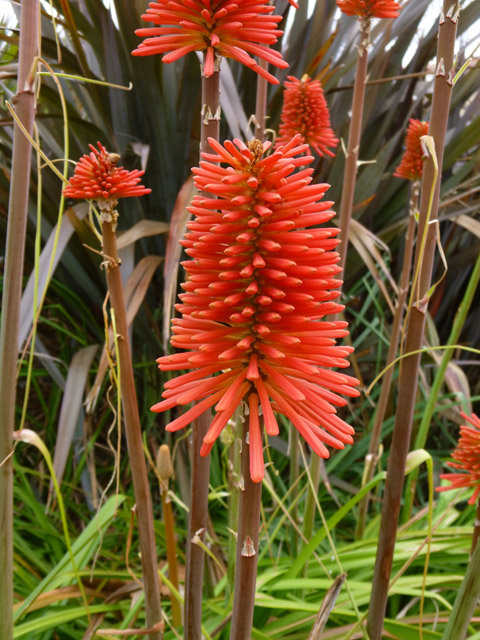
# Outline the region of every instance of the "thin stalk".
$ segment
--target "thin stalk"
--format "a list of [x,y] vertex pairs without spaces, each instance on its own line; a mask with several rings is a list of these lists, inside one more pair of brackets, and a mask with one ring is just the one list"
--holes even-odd
[[[419,183],[413,183],[409,212],[409,220],[406,235],[402,268],[399,283],[399,291],[391,330],[390,341],[386,362],[386,366],[390,365],[396,357],[403,317],[404,308],[406,301],[411,270],[416,223],[415,218],[418,207]],[[390,367],[384,375],[370,440],[364,480],[364,484],[368,484],[373,477],[375,469],[382,428],[390,395],[394,367]],[[356,538],[360,539],[363,535],[365,527],[370,495],[368,493],[359,505],[356,533]]]
[[[263,77],[258,74],[257,78],[256,105],[255,114],[255,137],[262,142],[265,140],[265,134],[267,114],[267,95],[268,81]],[[264,60],[259,60],[259,66],[266,70],[268,69],[268,62]]]
[[[290,513],[294,522],[298,522],[298,509],[299,489],[298,480],[300,471],[299,468],[299,445],[300,447],[298,430],[291,423],[289,432],[290,472]],[[298,549],[299,538],[296,528],[291,528],[291,553],[294,558],[296,556]]]
[[[454,349],[446,349],[436,373],[435,378],[429,393],[426,405],[415,441],[414,449],[425,448],[428,432],[435,409],[437,401],[447,368],[454,354]],[[453,325],[447,341],[447,347],[457,344],[480,281],[480,253],[476,261],[461,303],[456,313]],[[415,493],[418,470],[414,470],[407,479],[405,501],[401,521],[406,522],[410,517]]]
[[[230,532],[236,532],[238,528],[238,511],[239,497],[242,479],[241,470],[241,449],[242,445],[241,434],[241,414],[239,408],[235,414],[234,440],[229,450],[228,474],[229,486],[228,513],[228,528]],[[233,584],[234,579],[236,542],[233,533],[229,533],[228,543],[227,574],[229,585]],[[230,599],[230,594],[228,590],[226,595],[227,601]]]
[[169,581],[175,590],[170,593],[172,621],[173,628],[180,628],[182,624],[182,612],[179,600],[176,595],[179,591],[178,568],[176,550],[175,525],[170,497],[169,496],[169,481],[173,474],[173,468],[171,460],[169,447],[165,444],[160,447],[157,458],[157,468],[160,479],[160,490],[165,533]]
[[[123,286],[121,276],[114,226],[115,222],[103,220],[102,227],[103,252],[106,262],[106,273],[111,307],[114,313],[117,333],[117,355],[120,366],[120,390],[122,398],[127,444],[135,498],[145,597],[146,621],[148,627],[160,626],[162,618],[155,535],[153,521],[152,504],[142,440],[141,429],[130,347]],[[161,640],[164,633],[160,630],[149,635],[154,640]]]
[[[430,133],[435,145],[435,157],[430,150],[424,165],[423,173],[418,236],[420,240],[417,244],[415,262],[415,276],[412,290],[415,300],[409,306],[409,317],[405,343],[405,354],[416,351],[422,348],[436,242],[436,230],[433,222],[437,220],[442,164],[452,88],[454,53],[459,7],[457,0],[444,0],[442,17],[440,21],[437,54],[437,65],[430,123]],[[406,461],[409,448],[417,388],[420,362],[420,352],[404,358],[400,372],[399,390],[396,417],[386,478],[379,537],[367,626],[371,640],[381,640],[388,593],[396,534],[405,473]]]
[[368,52],[370,28],[370,18],[363,18],[360,22],[360,42],[358,48],[358,54],[356,72],[354,82],[351,117],[341,199],[339,218],[339,225],[342,241],[338,248],[340,259],[339,265],[344,269],[348,246],[348,236],[353,206],[361,135],[368,61]]
[[[186,552],[186,566],[184,616],[184,640],[201,640],[202,636],[201,624],[203,580],[205,555],[204,549],[208,520],[208,495],[210,468],[210,457],[200,457],[200,449],[204,438],[211,422],[210,412],[205,412],[193,423],[190,506]],[[219,140],[220,110],[220,100],[219,71],[215,71],[211,77],[202,76],[201,152],[211,151],[207,141],[209,137]],[[202,545],[195,543],[198,538]]]
[[461,640],[465,637],[468,627],[477,605],[480,594],[480,544],[477,544],[469,563],[466,573],[459,590],[452,610],[442,636],[442,640]]
[[250,469],[250,456],[248,440],[249,430],[249,421],[248,416],[243,424],[242,435],[242,473],[244,480],[244,490],[240,493],[238,530],[236,560],[235,587],[230,640],[250,640],[252,633],[257,568],[262,482],[255,483],[251,480]]
[[477,500],[475,520],[474,523],[474,529],[472,537],[472,541],[470,553],[470,556],[472,556],[474,552],[477,542],[480,537],[480,499]]
[[[5,252],[0,339],[0,524],[0,639],[9,640],[13,637],[13,473],[12,447],[15,418],[19,322],[23,272],[32,146],[16,123],[14,127],[11,179],[9,199],[7,234]],[[34,62],[38,47],[39,0],[24,0],[21,5],[19,48],[19,63],[17,92],[13,100],[16,115],[29,135],[33,135],[35,104],[35,83]]]
[[[312,452],[310,462],[310,467],[311,483],[309,483],[306,497],[303,524],[303,531],[304,537],[308,542],[312,536],[316,507],[316,503],[318,492],[320,479],[321,461],[318,455]],[[307,563],[304,568],[304,575],[306,575],[308,567]]]

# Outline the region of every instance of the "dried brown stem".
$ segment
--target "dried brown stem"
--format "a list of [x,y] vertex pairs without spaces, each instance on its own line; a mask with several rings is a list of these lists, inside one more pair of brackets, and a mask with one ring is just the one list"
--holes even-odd
[[338,249],[340,256],[339,265],[344,269],[348,246],[348,236],[353,206],[361,135],[368,60],[368,48],[370,28],[370,19],[362,19],[360,25],[360,37],[352,103],[352,109],[346,158],[345,165],[339,217],[340,236],[342,241]]
[[[399,284],[399,291],[391,330],[389,347],[385,366],[390,365],[396,357],[407,294],[411,270],[416,223],[415,216],[418,206],[418,184],[416,181],[412,186],[409,215],[409,220],[406,234],[403,261]],[[367,462],[368,466],[364,479],[365,485],[372,480],[376,466],[376,460],[381,433],[381,429],[385,418],[387,406],[390,395],[394,367],[390,367],[386,372],[383,379],[372,431],[370,439]],[[356,535],[357,539],[363,537],[370,496],[368,493],[359,505]]]
[[235,586],[230,640],[250,640],[252,632],[257,568],[262,482],[256,483],[251,480],[250,471],[250,454],[248,442],[249,422],[247,417],[243,425],[242,442],[242,473],[244,480],[244,490],[240,493],[236,561]]
[[[31,160],[31,145],[16,123],[14,129],[11,178],[2,301],[2,313],[0,335],[0,536],[0,639],[9,640],[13,637],[13,461],[11,456],[15,418],[19,323],[21,298]],[[16,114],[28,133],[32,136],[35,108],[34,58],[37,54],[39,9],[38,0],[23,0],[21,7],[19,51],[19,64],[17,92],[13,100]]]
[[[435,80],[429,133],[434,139],[438,169],[438,180],[432,155],[428,155],[423,172],[418,238],[422,239],[425,230],[426,241],[422,250],[422,242],[417,243],[415,266],[419,273],[415,289],[416,299],[411,306],[405,340],[405,354],[418,350],[422,347],[435,249],[435,225],[428,223],[437,219],[442,163],[452,88],[455,40],[457,28],[459,5],[457,0],[444,0],[442,17],[440,21],[437,54],[437,68]],[[401,366],[397,410],[384,493],[379,538],[367,628],[372,640],[381,640],[399,514],[417,390],[420,359],[420,353],[405,358]]]
[[[193,423],[190,506],[186,556],[186,568],[184,614],[184,640],[201,640],[202,635],[201,630],[202,598],[205,553],[202,547],[196,543],[197,538],[204,544],[208,521],[208,495],[210,464],[210,457],[200,457],[200,448],[211,421],[210,412],[205,412]],[[201,143],[200,152],[211,151],[208,141],[209,136],[217,141],[219,137],[220,111],[220,101],[219,72],[215,71],[211,77],[202,77]]]
[[[141,429],[129,341],[125,302],[113,222],[102,222],[103,251],[106,261],[106,273],[111,307],[114,311],[118,350],[117,355],[120,365],[120,384],[127,442],[135,498],[145,597],[146,621],[148,627],[153,627],[162,621],[159,581],[158,575],[156,545],[153,522],[152,504],[142,440]],[[160,630],[150,635],[153,640],[161,640],[164,636]]]

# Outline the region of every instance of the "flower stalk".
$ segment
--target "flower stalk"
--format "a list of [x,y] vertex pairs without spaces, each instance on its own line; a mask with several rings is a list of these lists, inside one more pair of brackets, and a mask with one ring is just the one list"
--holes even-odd
[[245,417],[242,432],[242,473],[244,481],[244,490],[240,492],[236,559],[235,586],[230,640],[245,640],[252,637],[253,618],[257,569],[262,483],[252,481],[250,470],[250,441],[252,432],[250,428],[253,422],[257,423],[255,431],[263,432],[263,424],[258,415],[258,403],[250,402],[249,415]]
[[[169,580],[178,593],[179,589],[178,570],[176,548],[175,525],[170,497],[169,496],[169,483],[170,479],[173,475],[173,466],[171,460],[169,446],[165,444],[160,446],[157,458],[157,469],[160,480],[160,491],[165,532]],[[172,623],[175,628],[179,629],[182,624],[182,616],[180,604],[175,594],[170,593],[171,607]]]
[[[401,274],[399,280],[398,295],[391,330],[389,347],[386,362],[387,369],[383,378],[368,450],[364,484],[368,484],[372,480],[376,466],[375,462],[378,454],[378,447],[380,442],[382,425],[383,425],[389,400],[394,369],[391,365],[396,356],[402,324],[404,308],[406,301],[411,270],[416,224],[415,218],[418,208],[419,182],[415,181],[412,185],[412,192],[410,202],[409,218],[407,228]],[[359,504],[359,508],[356,531],[356,539],[363,538],[370,497],[368,493]]]
[[[108,215],[102,214],[102,236],[103,252],[106,262],[106,274],[111,307],[115,315],[118,350],[117,355],[120,365],[120,389],[124,414],[126,436],[136,504],[138,528],[145,596],[146,621],[148,627],[153,627],[162,621],[159,581],[158,575],[156,545],[153,522],[152,503],[144,454],[137,398],[131,356],[123,286],[117,249],[115,228],[117,215],[113,211]],[[164,634],[160,631],[150,634],[151,640],[161,640]]]
[[[417,351],[422,347],[435,250],[435,225],[430,223],[437,219],[443,156],[454,73],[454,50],[459,11],[459,3],[455,0],[444,0],[443,10],[440,21],[437,54],[437,64],[429,131],[434,143],[425,162],[423,173],[418,236],[421,240],[417,245],[415,260],[414,296],[415,301],[411,304],[406,332],[405,353]],[[420,353],[404,358],[401,369],[397,410],[384,493],[379,538],[367,627],[371,640],[381,640],[384,621],[398,520],[417,391]]]
[[477,544],[469,563],[466,573],[456,597],[455,602],[442,636],[442,640],[464,640],[472,617],[476,608],[480,594],[480,544]]
[[[4,640],[10,640],[13,636],[13,468],[12,451],[15,416],[20,305],[21,298],[31,161],[31,145],[17,124],[14,125],[11,180],[8,210],[8,218],[2,300],[2,311],[0,335],[0,521],[1,525],[0,546],[0,637]],[[24,0],[21,5],[19,48],[19,63],[17,92],[13,100],[16,115],[29,135],[33,134],[35,107],[35,80],[34,65],[38,47],[39,0]]]
[[[415,441],[414,449],[425,448],[428,432],[435,409],[439,393],[443,383],[448,366],[454,354],[454,348],[447,348],[444,352],[429,393],[426,406],[423,413],[420,425]],[[476,261],[461,303],[457,311],[451,331],[447,341],[447,346],[452,346],[458,343],[459,338],[467,317],[480,281],[480,254]],[[415,494],[418,471],[414,470],[407,479],[402,521],[409,520]]]
[[360,21],[360,41],[358,47],[358,54],[353,93],[352,108],[342,190],[339,217],[339,225],[342,241],[339,247],[340,260],[339,265],[344,269],[348,247],[348,237],[354,200],[362,126],[368,61],[368,51],[371,19],[363,16]]
[[[201,631],[202,599],[205,553],[203,547],[195,543],[197,536],[203,544],[206,536],[208,520],[208,495],[210,471],[210,459],[200,455],[201,445],[211,423],[211,413],[207,411],[198,417],[193,424],[192,435],[192,444],[190,505],[186,554],[186,567],[184,613],[184,632],[185,640],[200,640],[202,636]],[[220,73],[218,67],[211,76],[202,75],[202,93],[201,136],[200,153],[211,151],[208,141],[209,137],[218,141],[220,122]],[[206,65],[207,54],[204,54],[203,61]]]
[[[265,134],[267,115],[267,97],[268,83],[266,78],[262,75],[258,75],[257,80],[256,100],[255,117],[255,138],[263,142],[265,138]],[[268,62],[260,59],[259,66],[267,71],[268,69]]]

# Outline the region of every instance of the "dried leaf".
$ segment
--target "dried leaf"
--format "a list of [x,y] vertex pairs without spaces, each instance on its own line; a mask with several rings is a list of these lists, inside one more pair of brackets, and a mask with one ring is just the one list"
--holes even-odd
[[120,250],[144,237],[156,235],[168,232],[169,228],[169,223],[159,221],[144,219],[135,224],[135,225],[126,231],[118,233],[117,242],[117,249]]
[[[76,425],[81,412],[86,381],[90,367],[99,345],[90,345],[75,353],[70,364],[61,406],[53,461],[53,465],[59,485],[61,484]],[[53,490],[53,485],[51,481],[49,490],[48,503]]]
[[170,226],[165,255],[164,276],[163,313],[163,328],[162,332],[164,349],[166,350],[170,332],[170,325],[173,306],[175,299],[178,274],[178,269],[182,248],[179,242],[184,234],[186,225],[190,217],[190,213],[185,209],[191,200],[195,191],[193,184],[193,178],[189,177],[179,191],[171,217]]
[[341,591],[343,585],[348,574],[344,573],[337,576],[328,590],[325,596],[316,619],[315,623],[309,636],[308,635],[308,640],[320,640],[324,628],[327,622],[331,612]]

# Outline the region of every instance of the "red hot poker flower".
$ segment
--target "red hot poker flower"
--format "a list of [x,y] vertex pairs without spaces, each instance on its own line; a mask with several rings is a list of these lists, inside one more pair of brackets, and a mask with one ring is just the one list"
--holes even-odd
[[331,127],[329,111],[321,84],[318,80],[313,81],[305,74],[301,80],[289,75],[285,85],[284,101],[281,116],[281,123],[279,129],[279,136],[276,141],[276,147],[286,143],[297,133],[301,135],[302,142],[307,143],[321,156],[326,155],[333,157],[334,153],[327,147],[337,147],[338,141]]
[[115,208],[117,199],[124,197],[138,196],[150,193],[152,191],[139,184],[144,171],[133,170],[129,171],[117,166],[120,158],[118,154],[108,153],[104,146],[98,141],[98,150],[90,144],[91,153],[82,157],[78,162],[74,172],[63,192],[66,197],[74,198],[93,199],[101,202],[108,201],[110,208]]
[[393,175],[397,177],[404,178],[410,180],[421,180],[423,171],[423,160],[424,156],[421,141],[421,137],[428,134],[429,123],[420,121],[415,119],[410,119],[406,134],[405,145],[406,148],[400,164],[396,169]]
[[162,26],[138,29],[136,35],[147,38],[132,53],[139,56],[163,53],[163,62],[169,63],[192,51],[206,51],[206,59],[203,72],[206,77],[212,76],[215,69],[215,54],[234,59],[252,69],[275,85],[279,81],[272,75],[260,67],[252,56],[256,56],[279,68],[289,67],[278,51],[269,48],[283,32],[276,28],[282,17],[269,15],[275,8],[269,5],[268,0],[160,0],[150,3],[146,14],[142,15],[142,19]]
[[173,320],[172,346],[186,351],[157,359],[162,371],[186,369],[190,371],[167,382],[162,401],[151,408],[157,412],[197,402],[166,427],[169,431],[179,430],[213,406],[216,414],[204,439],[200,454],[208,455],[216,439],[243,400],[247,403],[250,414],[251,478],[257,483],[263,478],[262,438],[257,417],[261,408],[267,434],[276,435],[280,432],[274,413],[284,414],[291,421],[319,456],[328,457],[327,444],[339,449],[352,442],[353,429],[336,415],[336,407],[347,404],[342,395],[358,397],[357,380],[331,368],[349,366],[346,358],[352,350],[349,346],[336,346],[336,339],[348,335],[346,322],[324,320],[326,315],[338,313],[343,307],[335,302],[341,281],[334,277],[339,274],[336,228],[315,228],[332,219],[331,202],[320,202],[329,185],[312,183],[313,169],[294,170],[313,161],[313,156],[298,157],[309,149],[298,136],[269,156],[263,154],[272,145],[254,140],[247,146],[239,140],[222,145],[209,138],[214,154],[205,154],[199,168],[193,169],[196,187],[206,195],[196,195],[189,210],[194,216],[183,244],[192,260],[182,263],[188,275],[178,309],[183,317]]
[[400,11],[400,6],[395,0],[337,0],[337,5],[341,11],[350,16],[358,15],[362,18],[397,18]]
[[451,468],[455,469],[464,470],[460,473],[441,474],[440,478],[450,481],[452,486],[446,487],[436,487],[438,492],[448,491],[452,489],[467,488],[474,488],[474,492],[468,503],[474,505],[480,494],[480,418],[474,414],[471,416],[461,413],[462,418],[470,424],[460,426],[460,437],[457,447],[452,455],[453,461],[446,462]]

